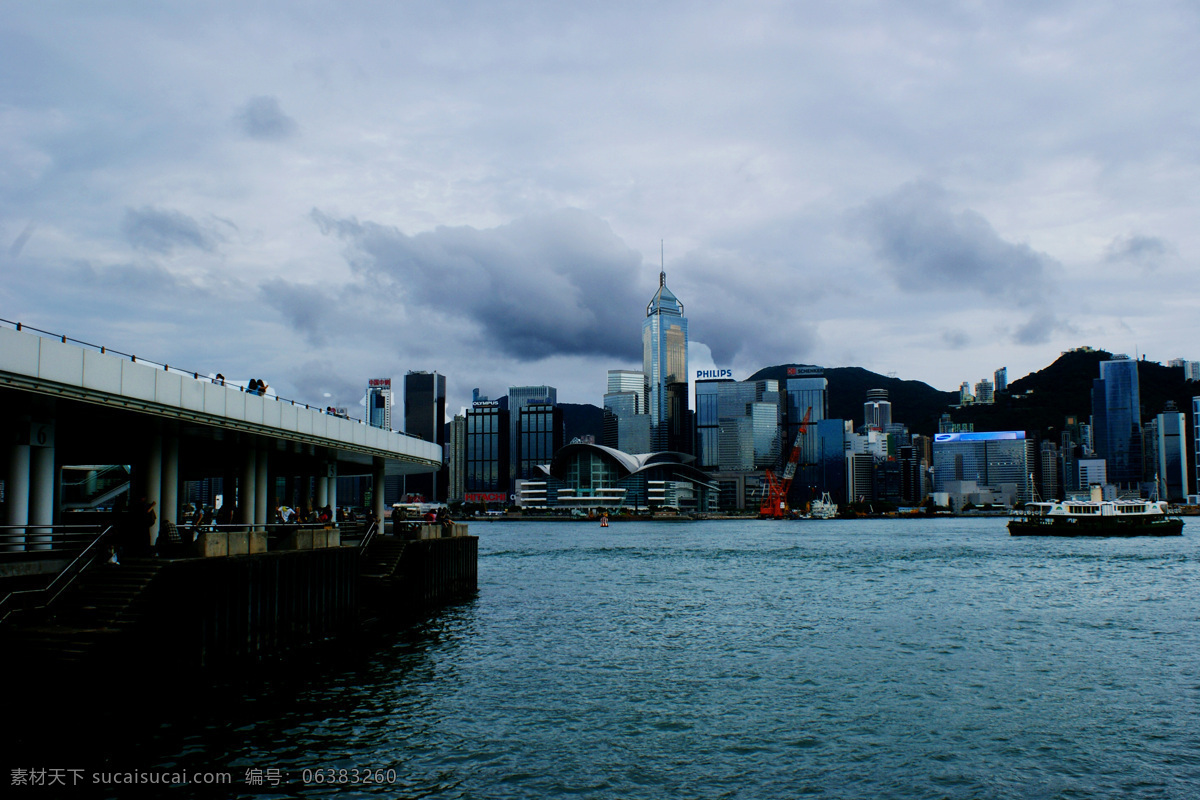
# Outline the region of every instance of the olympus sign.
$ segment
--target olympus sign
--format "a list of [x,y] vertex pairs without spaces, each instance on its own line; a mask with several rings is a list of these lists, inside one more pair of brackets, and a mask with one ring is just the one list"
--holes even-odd
[[712,369],[710,370],[697,370],[696,377],[698,379],[732,378],[732,370],[728,369]]

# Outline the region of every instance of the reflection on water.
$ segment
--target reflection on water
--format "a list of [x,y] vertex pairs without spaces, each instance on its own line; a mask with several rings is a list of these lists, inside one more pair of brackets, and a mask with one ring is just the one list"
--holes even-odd
[[[401,630],[334,647],[268,670],[237,688],[190,687],[195,703],[162,698],[112,738],[92,719],[81,727],[104,764],[129,769],[228,770],[239,782],[227,796],[600,797],[1186,797],[1200,782],[1200,645],[1196,522],[1180,540],[1044,540],[1007,537],[1001,520],[652,524],[480,524],[480,595]],[[357,770],[395,770],[393,785],[300,784],[304,770]],[[247,770],[285,771],[291,783],[278,787],[245,785]],[[212,796],[193,786],[178,788],[173,796]]]

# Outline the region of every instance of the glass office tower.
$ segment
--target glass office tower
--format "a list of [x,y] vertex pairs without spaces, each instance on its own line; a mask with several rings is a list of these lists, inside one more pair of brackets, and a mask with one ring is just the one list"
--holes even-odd
[[680,399],[678,390],[670,388],[672,384],[688,384],[688,333],[684,307],[666,286],[665,271],[660,273],[660,286],[646,309],[646,317],[643,323],[643,369],[648,385],[648,409],[650,414],[651,446],[654,451],[667,450],[679,440],[674,441],[670,433],[686,427],[684,420],[671,420],[672,411],[678,416],[681,408],[686,413],[687,400],[685,388]]
[[517,441],[517,469],[514,479],[528,479],[540,476],[537,466],[550,464],[554,455],[564,444],[563,410],[552,403],[528,403],[519,408],[516,412],[518,434]]
[[467,411],[466,420],[466,452],[464,478],[464,497],[469,501],[479,501],[473,495],[493,493],[507,497],[509,486],[509,411],[501,407],[498,401],[475,401]]
[[[445,426],[446,378],[435,372],[409,371],[404,378],[404,431],[408,434],[442,446]],[[444,465],[437,473],[405,476],[405,494],[422,494],[427,500],[445,501],[448,479],[448,471]]]
[[1092,397],[1094,446],[1096,454],[1105,459],[1108,481],[1121,487],[1137,487],[1142,479],[1142,441],[1140,411],[1140,398],[1137,363],[1126,356],[1114,356],[1113,360],[1100,362],[1100,378],[1093,381]]
[[546,385],[534,386],[510,386],[508,390],[508,406],[511,426],[509,450],[510,458],[510,480],[530,477],[523,473],[518,463],[521,451],[519,445],[521,408],[532,403],[557,406],[557,388]]

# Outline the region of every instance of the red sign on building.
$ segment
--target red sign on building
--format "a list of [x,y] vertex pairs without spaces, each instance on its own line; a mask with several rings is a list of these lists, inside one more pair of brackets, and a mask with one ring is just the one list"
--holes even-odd
[[503,504],[507,498],[506,493],[502,492],[476,492],[472,493],[464,493],[464,502],[486,504],[496,503]]

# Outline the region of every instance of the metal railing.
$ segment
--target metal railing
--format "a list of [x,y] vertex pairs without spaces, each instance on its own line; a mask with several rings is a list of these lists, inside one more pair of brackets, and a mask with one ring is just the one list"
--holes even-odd
[[[0,599],[0,624],[7,620],[8,616],[18,609],[45,608],[51,605],[75,580],[86,569],[98,558],[106,555],[107,540],[116,528],[110,525],[95,533],[96,525],[86,543],[70,563],[63,569],[44,587],[11,591]],[[39,550],[38,554],[44,554],[48,550]],[[79,526],[58,526],[61,527],[81,527]],[[59,552],[67,552],[64,548]]]
[[59,553],[70,553],[85,547],[92,541],[101,525],[42,525],[30,523],[25,525],[0,526],[0,554],[29,553],[44,556]]
[[[113,355],[125,358],[132,362],[160,368],[167,372],[207,382],[218,383],[228,388],[254,394],[307,409],[319,411],[360,424],[368,424],[365,420],[330,412],[328,407],[324,408],[273,394],[261,394],[249,391],[247,387],[228,382],[223,377],[218,381],[215,373],[209,374],[172,367],[168,364],[143,358],[65,335],[36,328],[17,321],[0,318],[0,323],[9,325],[19,332],[28,331],[45,338],[57,339],[63,343],[71,343],[86,347],[103,354]],[[400,431],[390,431],[404,436],[424,441],[419,437]]]
[[376,520],[372,520],[361,540],[359,544],[359,548],[360,552],[364,552],[376,534],[380,526],[380,521]]

